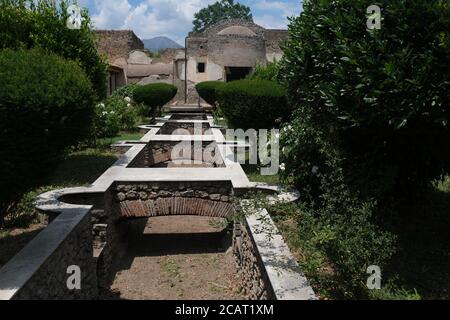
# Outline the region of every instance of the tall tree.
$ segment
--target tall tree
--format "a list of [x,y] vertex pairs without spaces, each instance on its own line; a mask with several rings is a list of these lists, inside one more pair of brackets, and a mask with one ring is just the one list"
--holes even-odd
[[202,9],[194,15],[193,28],[193,32],[202,32],[210,26],[220,21],[230,19],[241,19],[249,21],[253,21],[253,17],[251,11],[249,7],[236,2],[236,3],[232,0],[221,0],[207,7]]

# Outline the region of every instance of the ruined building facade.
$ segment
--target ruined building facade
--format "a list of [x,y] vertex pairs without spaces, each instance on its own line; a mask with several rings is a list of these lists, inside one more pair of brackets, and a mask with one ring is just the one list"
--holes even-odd
[[226,20],[210,27],[202,33],[190,33],[187,39],[187,80],[196,83],[204,81],[217,80],[230,81],[240,79],[244,77],[257,65],[264,65],[275,60],[279,60],[282,56],[282,52],[280,47],[280,43],[287,38],[287,31],[266,29],[252,22],[241,20]]
[[231,81],[245,78],[252,70],[256,66],[279,60],[283,54],[280,45],[287,37],[287,30],[266,29],[252,22],[241,20],[225,20],[210,27],[202,33],[190,33],[186,39],[186,49],[166,49],[158,59],[151,59],[149,52],[145,50],[142,42],[132,31],[120,30],[98,30],[98,51],[107,56],[110,66],[110,89],[129,83],[145,84],[159,82],[171,83],[178,87],[178,93],[174,100],[183,103],[186,97],[188,103],[196,103],[199,99],[194,87],[197,83],[205,81]]

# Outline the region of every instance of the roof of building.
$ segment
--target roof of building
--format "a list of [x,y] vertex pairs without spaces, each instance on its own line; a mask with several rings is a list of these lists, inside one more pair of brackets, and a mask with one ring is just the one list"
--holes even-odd
[[127,67],[127,76],[130,77],[146,77],[152,75],[169,75],[173,74],[173,64],[165,63],[156,63],[158,64],[154,64],[142,65],[137,64],[131,65],[130,63]]

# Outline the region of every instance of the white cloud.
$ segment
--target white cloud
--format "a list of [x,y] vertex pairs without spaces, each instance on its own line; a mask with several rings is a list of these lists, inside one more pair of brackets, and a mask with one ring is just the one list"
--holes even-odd
[[99,13],[92,16],[92,20],[96,28],[118,29],[123,26],[123,22],[127,17],[132,7],[127,0],[96,0],[95,3]]
[[132,6],[128,0],[96,0],[95,3],[98,13],[93,15],[92,19],[94,23],[95,28],[102,29],[131,29],[141,38],[148,38],[161,35],[171,36],[176,41],[182,44],[184,40],[183,36],[192,29],[192,22],[194,18],[194,14],[202,8],[216,0],[145,0],[136,6]]
[[[130,0],[93,0],[94,5],[90,5],[96,9],[91,11],[94,27],[98,29],[131,29],[142,39],[144,39],[162,35],[170,37],[181,44],[184,44],[184,38],[188,32],[192,29],[192,22],[194,18],[194,14],[206,6],[215,2],[217,0],[141,0],[139,4],[131,4]],[[287,24],[287,16],[297,15],[300,11],[300,1],[291,2],[283,1],[257,0],[253,6],[255,10],[260,11],[254,17],[255,22],[267,28],[286,28]],[[78,0],[82,4],[89,0]]]

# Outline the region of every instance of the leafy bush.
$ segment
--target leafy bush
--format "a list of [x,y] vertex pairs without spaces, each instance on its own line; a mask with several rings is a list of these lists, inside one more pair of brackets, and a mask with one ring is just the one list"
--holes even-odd
[[372,222],[371,216],[372,212],[370,203],[361,204],[347,194],[343,196],[347,199],[345,203],[348,207],[338,209],[329,207],[318,211],[302,204],[276,204],[268,207],[275,221],[288,221],[288,224],[280,224],[282,234],[293,250],[301,252],[302,258],[299,262],[307,277],[318,294],[323,298],[369,298],[369,293],[365,285],[368,275],[366,271],[369,264],[382,265],[393,255],[393,246],[394,237],[388,233],[383,231]]
[[219,86],[224,84],[224,82],[220,81],[206,81],[204,82],[198,83],[195,87],[200,97],[206,101],[206,102],[212,106],[215,106],[217,101],[216,94],[216,88]]
[[134,97],[134,91],[141,85],[133,84],[128,84],[117,89],[116,89],[111,96],[118,97],[125,99],[131,99],[131,103],[139,116],[139,117],[144,118],[148,116],[148,107],[147,107],[142,103],[136,103]]
[[136,84],[127,84],[115,90],[112,94],[112,96],[124,98],[128,97],[132,99],[134,99],[134,91],[140,86]]
[[177,90],[176,86],[164,83],[157,83],[153,84],[144,85],[140,86],[134,90],[134,98],[137,103],[141,103],[145,104],[148,108],[148,114],[155,111],[159,107],[163,106],[175,97]]
[[265,80],[277,82],[278,80],[278,76],[280,67],[280,63],[278,62],[270,62],[266,64],[268,65],[257,65],[252,72],[247,77],[247,79],[254,80]]
[[2,191],[0,195],[0,213],[4,213],[9,205],[25,191],[34,185],[43,175],[52,163],[62,155],[65,149],[76,144],[88,135],[93,116],[95,95],[90,80],[79,66],[74,62],[65,60],[54,54],[35,49],[28,51],[14,51],[7,49],[0,51],[0,116],[0,142],[1,146],[0,163],[0,187]]
[[0,2],[0,49],[7,48],[15,49],[39,47],[69,59],[77,61],[91,80],[98,97],[103,98],[106,93],[107,66],[97,51],[95,44],[95,36],[90,27],[90,18],[86,9],[82,11],[82,24],[79,30],[71,30],[65,25],[69,16],[67,12],[68,1],[36,0],[9,0]]
[[121,130],[134,130],[139,119],[138,110],[133,104],[128,96],[123,98],[119,96],[112,95],[103,103],[98,103],[95,109],[96,116],[94,123],[94,132],[95,138],[115,137]]
[[268,129],[272,128],[278,125],[282,120],[287,121],[290,114],[290,109],[287,104],[286,99],[286,92],[284,88],[278,84],[274,82],[262,80],[241,80],[227,83],[217,88],[216,92],[219,107],[231,127],[246,129],[250,128],[259,129],[263,128]]
[[[374,198],[381,201],[406,197],[414,200],[430,182],[450,171],[450,154],[447,149],[450,142],[449,117],[450,64],[448,58],[450,51],[450,2],[421,0],[411,2],[385,0],[376,2],[383,9],[381,30],[366,31],[366,18],[361,14],[367,10],[367,0],[347,0],[337,1],[327,0],[306,2],[301,16],[292,20],[290,27],[290,36],[284,48],[285,52],[282,74],[289,93],[289,98],[298,110],[297,117],[304,119],[306,130],[315,131],[326,143],[334,146],[335,153],[339,155],[347,184],[360,192],[363,198]],[[293,175],[300,185],[306,173]],[[292,170],[301,171],[295,164]]]
[[292,122],[285,126],[282,133],[282,160],[285,164],[284,178],[293,181],[302,194],[305,214],[299,221],[302,235],[306,237],[321,234],[327,235],[317,243],[323,247],[341,279],[341,291],[344,296],[364,294],[364,268],[369,264],[377,264],[382,267],[394,252],[394,237],[378,226],[401,200],[413,200],[432,181],[449,172],[450,156],[448,149],[450,134],[447,123],[449,116],[450,64],[448,58],[450,51],[450,6],[449,2],[422,0],[413,1],[383,0],[376,2],[382,9],[382,29],[367,31],[365,14],[368,3],[362,0],[307,1],[300,17],[291,19],[289,39],[284,46],[285,54],[279,76],[287,88],[289,100],[295,109]]

